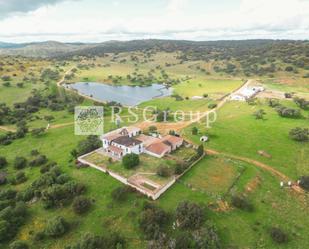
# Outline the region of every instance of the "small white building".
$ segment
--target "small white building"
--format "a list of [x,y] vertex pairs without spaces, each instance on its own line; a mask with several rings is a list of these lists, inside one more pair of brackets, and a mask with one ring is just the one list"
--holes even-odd
[[264,87],[260,86],[247,86],[249,87],[242,88],[238,91],[231,95],[231,100],[240,101],[245,101],[250,98],[253,97],[260,92],[264,91],[265,90]]

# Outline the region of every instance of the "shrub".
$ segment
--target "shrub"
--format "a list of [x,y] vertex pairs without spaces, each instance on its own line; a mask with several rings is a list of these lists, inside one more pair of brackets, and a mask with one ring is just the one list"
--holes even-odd
[[264,115],[266,114],[264,110],[262,109],[261,109],[257,111],[252,114],[254,115],[256,119],[264,119]]
[[68,230],[69,226],[65,219],[63,217],[59,216],[51,219],[47,222],[47,225],[45,229],[45,235],[51,237],[59,237],[65,234]]
[[305,110],[309,110],[309,101],[305,100],[304,98],[300,98],[296,97],[295,96],[294,101],[300,108]]
[[192,130],[192,135],[197,135],[198,133],[198,128],[197,127],[193,127]]
[[129,193],[130,188],[127,186],[122,186],[118,187],[112,191],[111,196],[114,201],[122,201],[126,200],[127,196],[128,191]]
[[291,66],[287,66],[285,69],[285,71],[290,72],[291,72],[295,69]]
[[19,184],[24,182],[27,181],[27,178],[24,172],[17,172],[15,176],[15,180],[16,184]]
[[139,165],[140,161],[139,156],[137,154],[131,153],[126,155],[122,158],[122,162],[123,166],[127,169],[131,169]]
[[4,241],[4,240],[8,239],[9,228],[9,224],[6,220],[2,220],[1,218],[0,223],[0,241]]
[[0,185],[2,185],[6,183],[7,181],[6,173],[4,172],[0,172]]
[[304,189],[308,191],[309,191],[309,176],[302,176],[300,180],[300,186]]
[[10,249],[27,249],[29,248],[28,244],[23,241],[17,241],[19,240],[12,242],[10,245]]
[[31,135],[35,137],[38,137],[45,133],[46,129],[44,128],[36,128],[31,131]]
[[213,109],[217,107],[217,104],[215,103],[210,103],[208,106],[209,109]]
[[90,208],[91,206],[91,200],[88,198],[83,196],[79,196],[75,198],[73,202],[73,209],[75,213],[80,214],[86,213]]
[[6,166],[8,164],[6,158],[1,156],[0,157],[0,168],[2,168]]
[[147,239],[157,239],[162,231],[164,226],[167,222],[169,217],[167,213],[162,209],[152,204],[146,203],[145,204],[139,220],[139,226],[142,231],[145,235]]
[[249,211],[253,211],[253,206],[245,196],[235,195],[233,196],[232,197],[231,202],[234,207],[244,210]]
[[172,174],[171,173],[168,167],[163,165],[162,165],[158,167],[157,172],[156,172],[158,176],[163,177],[168,177]]
[[183,201],[177,206],[176,213],[176,218],[179,224],[180,228],[189,229],[196,229],[200,228],[203,223],[205,219],[204,213],[204,209],[196,203],[192,203],[187,201]]
[[100,148],[102,143],[98,136],[89,136],[85,139],[87,140],[83,140],[78,143],[77,149],[71,151],[71,155],[76,158],[79,156],[86,154],[96,149]]
[[36,166],[40,166],[46,163],[47,163],[48,160],[46,156],[44,155],[38,155],[36,158],[29,162],[29,165],[33,167]]
[[16,157],[14,163],[14,168],[17,169],[22,169],[26,167],[27,165],[27,159],[23,157]]
[[301,142],[304,142],[309,140],[309,130],[305,128],[301,128],[297,127],[295,128],[291,130],[290,129],[289,135],[293,140]]
[[276,107],[276,110],[281,117],[293,118],[297,118],[301,117],[301,113],[300,110],[286,107],[280,105]]
[[284,243],[286,243],[288,241],[288,237],[286,233],[281,230],[281,229],[276,227],[272,227],[270,230],[270,235],[273,240],[274,241],[281,244]]
[[197,153],[198,157],[201,157],[204,153],[204,148],[203,144],[202,144],[198,146]]

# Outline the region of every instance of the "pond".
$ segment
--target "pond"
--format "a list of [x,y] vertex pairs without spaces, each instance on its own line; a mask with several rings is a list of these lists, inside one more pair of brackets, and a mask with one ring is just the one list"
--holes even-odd
[[108,84],[92,82],[79,82],[71,84],[66,84],[65,87],[77,90],[79,94],[91,97],[94,99],[105,102],[109,102],[114,101],[121,104],[125,106],[135,106],[143,102],[156,98],[168,96],[172,95],[172,89],[159,84],[153,84],[150,86],[140,87],[142,86],[117,86]]

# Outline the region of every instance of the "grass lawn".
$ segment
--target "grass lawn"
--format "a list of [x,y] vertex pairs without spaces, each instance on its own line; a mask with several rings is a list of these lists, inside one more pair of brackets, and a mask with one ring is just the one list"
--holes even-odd
[[139,107],[142,108],[151,107],[149,106],[154,107],[160,110],[164,110],[169,109],[172,111],[181,111],[185,112],[194,111],[203,111],[205,112],[209,110],[208,105],[214,101],[208,100],[210,99],[192,100],[184,100],[186,99],[179,101],[175,100],[175,98],[171,97],[166,97],[164,98],[157,98],[140,104]]
[[[281,118],[274,110],[263,103],[253,106],[244,103],[236,102],[229,102],[223,108],[219,110],[217,120],[210,129],[206,129],[203,125],[199,125],[200,131],[197,136],[191,135],[191,130],[196,124],[186,129],[185,133],[193,140],[199,144],[199,137],[205,134],[210,137],[210,141],[205,144],[208,147],[223,152],[255,159],[270,165],[296,180],[300,175],[309,173],[309,169],[307,166],[309,163],[309,148],[309,143],[301,143],[291,140],[288,134],[291,129],[297,127],[308,127],[308,121],[306,118],[300,119]],[[266,112],[265,120],[256,120],[252,114],[259,109],[264,109]],[[258,153],[259,150],[263,150],[272,156],[271,158],[262,157]],[[290,102],[282,102],[286,105],[291,105],[296,109],[296,105]],[[304,117],[308,117],[308,112],[303,112]]]
[[225,80],[219,79],[221,80],[201,79],[196,79],[186,82],[182,83],[175,86],[175,93],[176,93],[184,97],[201,96],[203,96],[203,94],[218,95],[222,96],[233,91],[240,87],[243,83],[242,81],[238,80]]
[[[158,200],[159,205],[168,210],[173,211],[177,208],[175,204],[183,200],[188,200],[207,205],[222,199],[222,193],[226,192],[235,179],[240,169],[243,171],[231,190],[225,197],[228,202],[232,194],[237,193],[244,193],[254,205],[254,212],[248,212],[233,208],[226,211],[214,211],[210,209],[206,213],[207,219],[214,221],[218,228],[223,244],[223,248],[256,248],[257,246],[261,248],[280,248],[283,246],[273,243],[269,235],[268,230],[273,226],[279,226],[289,234],[290,241],[282,247],[286,248],[296,248],[300,245],[305,248],[309,246],[307,235],[309,231],[306,225],[309,220],[306,214],[308,209],[302,197],[296,196],[287,189],[281,189],[276,178],[268,173],[249,164],[220,157],[206,157],[201,162],[196,165],[169,190]],[[216,174],[221,171],[220,180],[216,179]],[[203,189],[197,188],[198,183],[203,184]],[[187,184],[193,184],[193,187]]]

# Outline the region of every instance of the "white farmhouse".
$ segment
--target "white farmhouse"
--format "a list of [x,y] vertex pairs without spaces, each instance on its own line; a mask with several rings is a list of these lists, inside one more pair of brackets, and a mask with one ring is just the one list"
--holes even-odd
[[250,98],[253,97],[260,92],[264,91],[264,87],[260,86],[247,86],[249,87],[242,88],[238,91],[231,95],[231,100],[241,101],[245,101]]
[[143,145],[141,141],[134,138],[135,137],[141,133],[141,129],[134,127],[124,127],[111,132],[106,134],[101,137],[104,151],[106,152],[112,156],[120,159],[121,158],[125,155],[130,153],[141,154],[144,150]]

